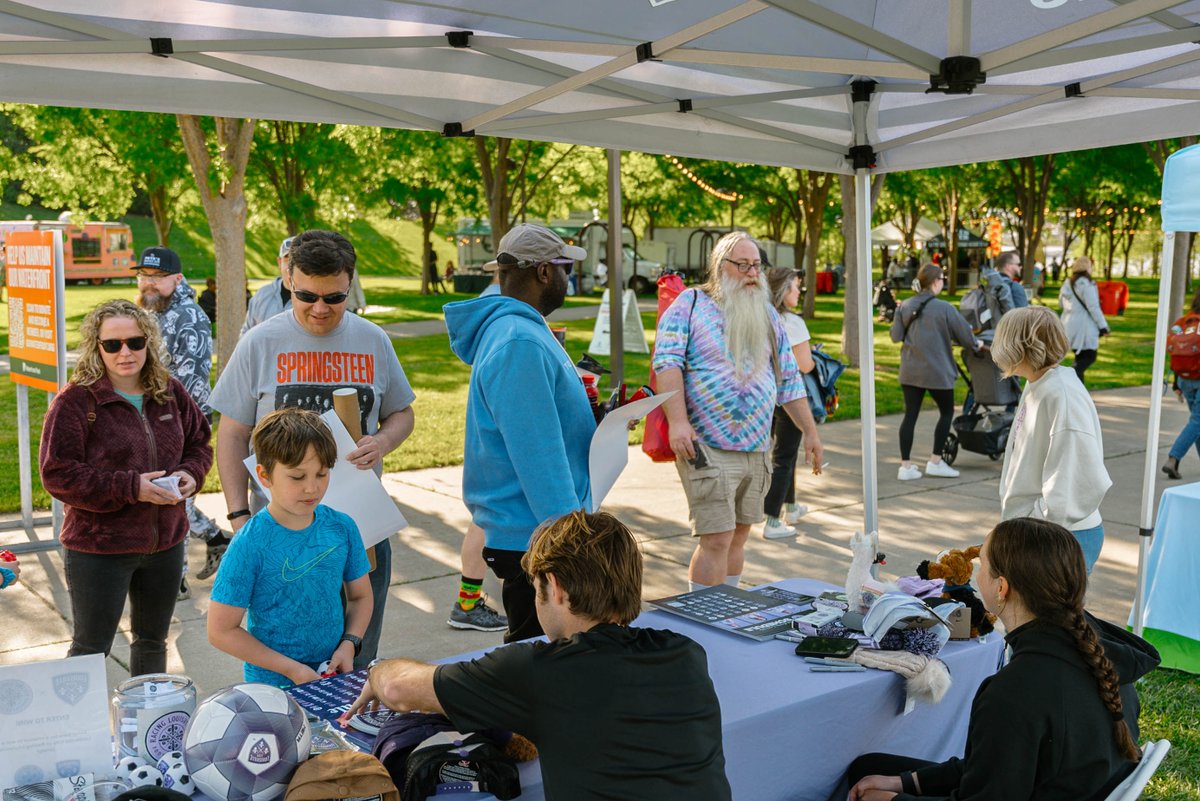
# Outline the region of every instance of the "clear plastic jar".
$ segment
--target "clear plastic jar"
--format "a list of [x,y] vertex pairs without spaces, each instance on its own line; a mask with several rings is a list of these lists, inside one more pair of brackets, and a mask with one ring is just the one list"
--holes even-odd
[[192,680],[184,676],[165,674],[148,674],[127,679],[116,688],[111,701],[111,721],[118,759],[128,756],[137,756],[154,765],[165,753],[181,750],[184,730],[196,706],[196,691]]

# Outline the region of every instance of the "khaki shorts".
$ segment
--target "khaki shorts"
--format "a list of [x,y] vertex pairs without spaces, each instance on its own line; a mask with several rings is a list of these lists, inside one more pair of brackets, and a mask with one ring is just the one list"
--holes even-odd
[[751,525],[762,522],[764,518],[764,498],[769,486],[772,464],[770,450],[749,452],[725,451],[699,444],[708,458],[708,466],[697,468],[680,456],[675,462],[687,498],[694,537],[734,530],[736,524]]

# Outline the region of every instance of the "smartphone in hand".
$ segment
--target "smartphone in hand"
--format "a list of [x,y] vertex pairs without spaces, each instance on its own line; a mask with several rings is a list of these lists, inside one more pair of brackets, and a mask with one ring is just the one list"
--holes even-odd
[[698,440],[693,440],[692,443],[694,453],[694,457],[688,460],[692,467],[698,469],[709,466],[709,459],[706,451]]

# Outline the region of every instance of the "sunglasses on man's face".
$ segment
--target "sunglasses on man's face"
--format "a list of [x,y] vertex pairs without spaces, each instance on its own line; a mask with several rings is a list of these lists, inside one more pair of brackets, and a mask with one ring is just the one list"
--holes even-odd
[[323,301],[326,305],[333,306],[341,304],[345,302],[349,296],[349,292],[341,292],[322,295],[305,290],[293,289],[292,292],[293,297],[305,303],[314,304],[319,300]]
[[143,350],[147,344],[147,338],[144,336],[139,336],[123,339],[103,339],[99,341],[100,347],[107,353],[112,354],[116,354],[120,352],[123,346],[127,346],[131,352],[137,352]]

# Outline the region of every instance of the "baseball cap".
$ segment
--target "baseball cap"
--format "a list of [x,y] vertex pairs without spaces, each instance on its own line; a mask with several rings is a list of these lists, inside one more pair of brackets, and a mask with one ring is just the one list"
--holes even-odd
[[378,759],[367,753],[340,750],[323,753],[310,758],[299,766],[294,773],[284,796],[284,801],[320,801],[346,799],[360,799],[364,801],[400,801],[400,794],[388,772]]
[[166,274],[178,274],[182,272],[181,263],[177,254],[170,248],[154,246],[144,249],[136,263],[131,270],[148,269],[158,270]]
[[558,234],[544,226],[528,223],[522,223],[513,227],[501,238],[497,252],[497,258],[482,266],[484,270],[492,271],[497,270],[501,263],[514,264],[521,268],[544,262],[561,260],[578,261],[587,258],[587,251],[580,247],[566,244]]
[[281,259],[287,256],[294,238],[290,236],[283,239],[280,246],[278,254],[278,258]]

